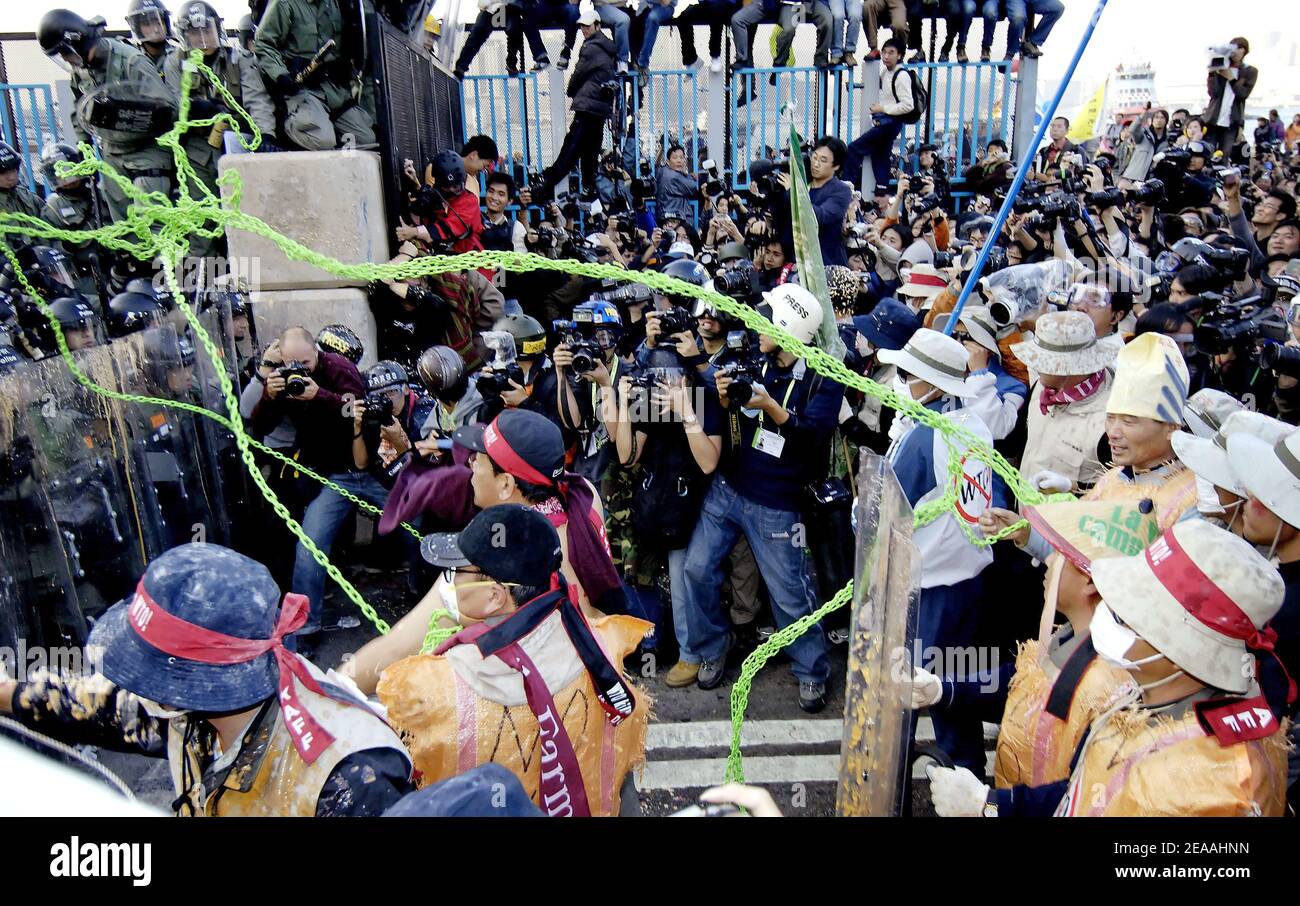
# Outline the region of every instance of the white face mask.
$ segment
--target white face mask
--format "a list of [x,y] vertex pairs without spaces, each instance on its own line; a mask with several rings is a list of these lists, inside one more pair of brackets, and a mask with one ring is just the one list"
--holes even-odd
[[444,608],[449,611],[454,621],[464,626],[459,609],[457,593],[455,583],[445,572],[441,577],[440,582],[439,595]]
[[1128,659],[1127,654],[1137,640],[1136,634],[1128,627],[1121,624],[1103,601],[1098,605],[1090,622],[1090,634],[1094,648],[1100,657],[1121,669],[1132,672],[1153,661],[1164,658],[1164,654],[1158,653],[1134,662]]
[[912,398],[910,382],[899,374],[895,374],[892,383],[892,388],[894,392],[903,397],[910,400]]

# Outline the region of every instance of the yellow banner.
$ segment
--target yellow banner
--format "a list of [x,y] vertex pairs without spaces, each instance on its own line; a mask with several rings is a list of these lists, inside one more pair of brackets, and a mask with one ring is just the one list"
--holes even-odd
[[1077,143],[1084,142],[1097,136],[1107,83],[1103,82],[1091,98],[1074,119],[1066,137],[1071,141]]

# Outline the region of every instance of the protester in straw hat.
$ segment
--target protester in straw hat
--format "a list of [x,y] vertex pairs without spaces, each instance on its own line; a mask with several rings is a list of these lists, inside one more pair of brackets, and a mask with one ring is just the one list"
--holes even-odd
[[411,761],[398,735],[332,672],[324,674],[303,658],[285,649],[284,641],[307,620],[308,602],[303,595],[281,595],[265,566],[212,542],[174,547],[151,562],[132,597],[115,605],[98,620],[88,643],[103,650],[102,673],[83,676],[43,673],[20,683],[0,682],[0,709],[41,732],[74,742],[117,747],[168,759],[176,797],[172,805],[179,816],[377,816],[411,790]]
[[1240,433],[1260,438],[1270,445],[1294,429],[1289,425],[1259,413],[1242,410],[1230,414],[1212,438],[1199,437],[1187,432],[1177,432],[1172,439],[1173,448],[1180,461],[1196,474],[1198,486],[1198,509],[1202,515],[1213,520],[1228,530],[1242,534],[1241,510],[1248,491],[1230,467],[1226,443],[1230,436]]
[[[959,519],[972,526],[994,495],[992,469],[972,458],[966,462],[957,490],[963,506],[914,531],[913,539],[921,555],[922,568],[918,634],[919,645],[946,649],[974,644],[983,585],[981,574],[993,559],[990,549],[973,545],[963,533]],[[879,360],[897,366],[895,392],[964,426],[986,444],[992,445],[992,434],[974,412],[959,407],[968,390],[965,379],[968,352],[961,343],[936,331],[925,328],[917,330],[900,351],[881,350]],[[898,413],[891,428],[892,443],[887,455],[905,495],[914,508],[940,497],[954,485],[947,466],[950,456],[964,456],[960,446],[951,449],[943,434]],[[979,711],[965,708],[934,716],[937,743],[959,763],[982,773],[985,762]]]
[[[1017,788],[1009,798],[1011,813],[1074,816],[1279,816],[1284,812],[1286,740],[1253,677],[1255,660],[1272,659],[1273,633],[1266,627],[1283,601],[1283,585],[1275,570],[1246,542],[1201,520],[1187,520],[1165,532],[1139,556],[1102,559],[1092,564],[1092,581],[1101,598],[1090,624],[1090,639],[1099,656],[1129,674],[1124,693],[1096,719],[1075,756],[1070,781]],[[980,813],[989,797],[988,787],[962,771],[936,772],[931,794],[957,814]]]
[[[1064,781],[1069,775],[1071,757],[1095,717],[1101,713],[1126,676],[1097,657],[1087,631],[1100,597],[1090,578],[1091,562],[1104,557],[1135,556],[1160,534],[1153,517],[1139,506],[1073,501],[1026,508],[1026,515],[1056,549],[1044,598],[1044,618],[1047,628],[1058,611],[1067,621],[1049,635],[1023,643],[1013,665],[1002,663],[997,683],[986,677],[939,678],[918,668],[913,683],[913,707],[926,704],[936,711],[974,704],[987,714],[1001,713],[994,771],[998,809],[1013,810],[1014,787]],[[935,804],[941,815],[953,814],[941,797]]]
[[[1019,412],[1029,395],[1027,386],[1006,371],[1002,364],[1002,354],[997,337],[998,329],[986,307],[967,305],[962,309],[958,326],[950,335],[965,346],[969,355],[967,384],[972,393],[965,406],[975,411],[989,428],[996,442],[1004,439],[1016,428]],[[935,330],[944,331],[950,315],[940,315],[934,322]]]

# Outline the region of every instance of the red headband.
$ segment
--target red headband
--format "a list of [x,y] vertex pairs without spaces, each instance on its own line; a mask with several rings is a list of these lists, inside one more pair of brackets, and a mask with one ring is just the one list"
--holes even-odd
[[[1259,630],[1249,618],[1197,565],[1181,546],[1171,530],[1152,543],[1143,554],[1157,580],[1181,605],[1185,610],[1204,625],[1225,636],[1244,642],[1248,649],[1273,654],[1277,635],[1271,625]],[[1282,665],[1284,675],[1288,677],[1288,704],[1296,698],[1296,685]]]
[[942,288],[947,286],[948,282],[945,278],[935,275],[919,274],[914,271],[909,273],[907,281],[909,285],[934,286]]
[[305,624],[310,606],[307,596],[291,593],[285,595],[279,618],[270,639],[246,639],[228,635],[193,624],[167,612],[147,592],[142,578],[137,586],[136,595],[128,610],[128,624],[142,640],[165,654],[204,664],[229,665],[249,662],[268,652],[274,654],[279,672],[279,701],[285,724],[300,755],[306,763],[312,764],[335,740],[299,703],[291,677],[295,677],[306,687],[317,694],[326,695],[299,658],[284,647],[282,639]]
[[535,468],[524,460],[509,444],[497,429],[497,420],[495,419],[485,429],[483,435],[485,449],[490,458],[510,474],[533,483],[549,487],[554,485],[554,479],[543,475]]

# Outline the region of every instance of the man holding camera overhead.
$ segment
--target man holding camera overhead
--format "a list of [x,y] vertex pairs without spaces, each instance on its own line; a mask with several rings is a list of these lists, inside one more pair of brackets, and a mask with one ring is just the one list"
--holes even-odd
[[1209,102],[1201,118],[1206,128],[1206,138],[1226,154],[1236,145],[1245,119],[1245,104],[1257,81],[1258,71],[1255,67],[1244,64],[1244,58],[1250,50],[1248,39],[1236,36],[1225,48],[1211,48],[1212,64],[1221,61],[1226,64],[1209,70],[1207,77]]

